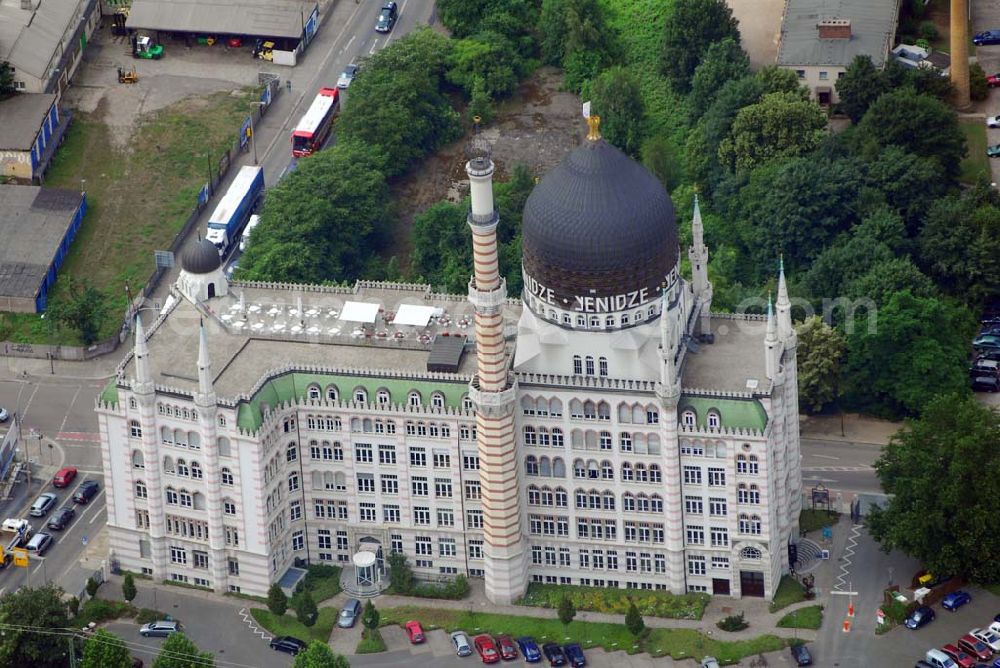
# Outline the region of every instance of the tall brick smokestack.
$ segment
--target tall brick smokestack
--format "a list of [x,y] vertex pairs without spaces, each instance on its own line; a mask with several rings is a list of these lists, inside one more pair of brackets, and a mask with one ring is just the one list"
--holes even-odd
[[951,54],[950,77],[954,90],[953,102],[956,108],[962,109],[970,107],[969,58],[968,45],[969,41],[968,28],[969,21],[967,5],[968,0],[951,0],[950,13],[950,42]]

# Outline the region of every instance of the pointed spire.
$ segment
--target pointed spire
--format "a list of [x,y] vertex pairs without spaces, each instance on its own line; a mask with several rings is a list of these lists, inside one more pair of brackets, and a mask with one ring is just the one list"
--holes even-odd
[[783,341],[791,336],[793,332],[791,317],[791,304],[789,299],[782,255],[779,261],[779,272],[778,291],[776,304],[776,308],[778,320],[778,335]]
[[765,341],[770,342],[777,342],[777,336],[776,325],[772,303],[771,295],[769,292],[768,297],[767,325]]
[[768,299],[767,326],[764,344],[765,364],[765,373],[768,379],[774,380],[778,366],[778,357],[779,353],[774,312],[772,305],[770,293]]
[[134,336],[135,378],[137,392],[147,391],[152,389],[151,385],[152,379],[150,368],[149,352],[146,340],[144,329],[140,315],[137,313],[135,317]]
[[707,274],[708,250],[704,244],[703,226],[698,195],[695,193],[692,223],[692,243],[688,251],[692,274],[692,288],[694,295],[697,299],[704,300],[710,291],[710,286]]
[[694,205],[692,225],[693,244],[694,248],[700,251],[704,244],[703,239],[703,226],[698,196],[696,192],[694,196]]
[[199,329],[199,351],[198,360],[199,392],[204,395],[208,395],[213,392],[211,366],[208,350],[207,333],[203,321]]

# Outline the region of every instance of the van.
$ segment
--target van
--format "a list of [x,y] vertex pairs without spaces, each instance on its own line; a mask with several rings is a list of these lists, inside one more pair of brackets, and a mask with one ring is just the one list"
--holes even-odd
[[931,649],[926,652],[925,661],[935,668],[957,668],[955,661],[942,651],[938,649]]
[[260,216],[255,214],[250,216],[249,222],[247,224],[242,233],[239,244],[239,251],[241,252],[245,251],[249,241],[252,230],[260,223]]

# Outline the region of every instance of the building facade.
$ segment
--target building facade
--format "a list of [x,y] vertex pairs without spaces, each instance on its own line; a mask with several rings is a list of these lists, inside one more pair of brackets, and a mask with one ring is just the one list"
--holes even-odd
[[419,577],[482,576],[491,601],[513,601],[533,582],[771,597],[788,565],[788,544],[796,539],[801,489],[794,334],[783,273],[775,308],[766,317],[714,314],[700,214],[695,205],[690,281],[682,277],[674,209],[663,186],[637,163],[600,139],[595,120],[587,141],[542,179],[528,200],[523,217],[523,300],[510,299],[498,270],[492,160],[487,144],[475,142],[469,162],[474,273],[466,296],[437,295],[426,286],[361,282],[351,288],[225,282],[215,247],[205,242],[186,253],[174,297],[148,332],[136,321],[135,348],[98,402],[112,559],[129,570],[217,589],[261,595],[299,559],[349,565],[357,551],[404,552]]
[[41,183],[48,166],[68,127],[71,116],[70,111],[60,109],[55,94],[19,94],[0,101],[0,116],[6,120],[0,131],[0,176],[17,179],[22,182]]

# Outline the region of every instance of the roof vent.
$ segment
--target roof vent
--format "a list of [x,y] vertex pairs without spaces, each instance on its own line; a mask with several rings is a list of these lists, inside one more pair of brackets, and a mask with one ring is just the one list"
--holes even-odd
[[851,39],[851,23],[850,19],[826,18],[820,20],[817,26],[819,34],[818,35],[820,39]]

